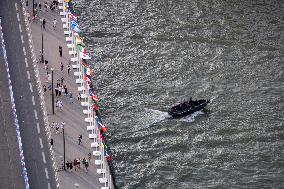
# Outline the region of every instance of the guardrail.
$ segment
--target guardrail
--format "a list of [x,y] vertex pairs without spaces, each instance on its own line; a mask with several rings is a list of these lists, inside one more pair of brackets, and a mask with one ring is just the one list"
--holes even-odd
[[[76,16],[67,12],[68,5],[65,1],[61,0],[58,2],[60,3],[59,7],[62,11],[60,12],[62,23],[63,21],[64,34],[67,35],[66,40],[70,44],[67,44],[68,49],[70,49],[69,53],[71,56],[71,61],[76,64],[71,66],[75,69],[74,75],[77,76],[76,83],[80,84],[80,87],[78,87],[78,91],[82,93],[81,96],[84,101],[80,103],[83,107],[87,107],[87,109],[83,110],[83,114],[87,114],[87,118],[85,118],[85,122],[88,123],[87,130],[90,131],[89,138],[93,141],[91,144],[93,151],[92,155],[98,157],[95,161],[96,166],[99,166],[99,169],[97,169],[97,173],[101,176],[98,181],[104,186],[100,189],[110,189],[115,188],[115,182],[113,182],[112,174],[113,170],[109,168],[113,167],[112,166],[110,154],[110,148],[106,146],[105,137],[101,136],[103,135],[101,128],[106,126],[101,124],[101,121],[93,107],[92,102],[92,97],[89,91],[89,81],[85,80],[84,71],[85,67],[84,69],[82,63],[82,59],[87,57],[81,57],[81,53],[77,46],[80,42],[77,42],[78,32],[77,24],[71,21]],[[76,28],[74,32],[74,24],[76,25],[75,28]],[[106,147],[108,148],[106,151]]]

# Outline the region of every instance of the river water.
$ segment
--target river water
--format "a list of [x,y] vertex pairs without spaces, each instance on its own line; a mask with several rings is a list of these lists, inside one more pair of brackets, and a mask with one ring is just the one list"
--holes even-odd
[[[284,126],[283,122],[284,98],[284,1],[270,0],[148,0],[80,0],[76,6],[79,21],[89,54],[93,57],[94,83],[98,96],[105,100],[101,103],[103,119],[109,130],[109,141],[113,152],[112,156],[115,167],[117,184],[120,188],[130,189],[159,188],[163,189],[184,188],[284,188]],[[170,119],[167,114],[168,106],[188,97],[212,99],[212,103],[207,107],[208,113],[199,112],[181,119]]]

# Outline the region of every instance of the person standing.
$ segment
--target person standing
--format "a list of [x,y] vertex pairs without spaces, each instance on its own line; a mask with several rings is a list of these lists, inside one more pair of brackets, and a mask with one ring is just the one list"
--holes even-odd
[[82,135],[79,135],[78,142],[79,146],[82,142]]
[[70,70],[70,65],[68,63],[67,70],[69,76]]
[[62,46],[59,46],[59,54],[61,58],[62,56]]
[[42,24],[43,22],[43,28],[45,29],[46,20],[44,18]]
[[72,92],[69,92],[69,100],[70,104],[73,103],[73,97]]
[[61,72],[63,72],[63,70],[64,66],[62,62],[61,61],[60,66]]
[[55,30],[57,22],[57,21],[54,17],[53,23],[53,27]]

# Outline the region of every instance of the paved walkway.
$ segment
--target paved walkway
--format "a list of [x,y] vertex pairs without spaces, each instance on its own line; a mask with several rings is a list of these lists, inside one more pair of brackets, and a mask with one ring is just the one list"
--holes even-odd
[[[76,158],[87,158],[89,153],[92,152],[89,138],[84,119],[83,109],[77,99],[78,93],[77,89],[78,85],[75,82],[75,77],[73,73],[72,66],[70,65],[71,69],[70,74],[67,73],[67,66],[70,59],[67,48],[61,20],[58,9],[54,11],[49,10],[47,11],[42,7],[41,11],[38,11],[40,18],[44,18],[46,21],[45,29],[43,29],[44,43],[44,59],[48,61],[49,70],[46,70],[44,64],[38,63],[41,81],[48,87],[47,78],[47,72],[51,73],[50,68],[54,67],[54,87],[56,87],[56,80],[64,76],[64,84],[67,86],[68,92],[72,91],[74,103],[69,103],[69,97],[64,95],[60,97],[55,96],[55,101],[59,99],[63,101],[63,110],[62,112],[55,110],[55,115],[52,115],[51,98],[51,92],[47,89],[45,96],[45,102],[48,114],[50,124],[54,121],[59,123],[65,122],[66,157],[66,161],[72,161]],[[81,169],[75,171],[73,167],[73,172],[64,171],[60,171],[60,187],[65,189],[70,188],[74,188],[75,184],[79,184],[80,189],[91,189],[101,188],[102,185],[99,182],[99,176],[96,172],[96,166],[94,163],[94,156],[92,156],[88,172],[85,171],[81,163]],[[61,127],[58,134],[54,129],[50,129],[53,131],[52,136],[54,143],[54,148],[56,155],[57,162],[59,166],[63,164],[63,140]],[[31,23],[34,46],[35,51],[38,59],[40,56],[42,31],[41,33],[41,24],[39,20]],[[59,46],[62,46],[63,50],[63,56],[60,58],[59,51]],[[82,144],[78,146],[78,141],[79,135],[82,135]],[[54,18],[58,21],[55,30],[53,27],[53,22]],[[63,72],[60,69],[60,62],[64,63]],[[28,7],[31,12],[31,0]]]

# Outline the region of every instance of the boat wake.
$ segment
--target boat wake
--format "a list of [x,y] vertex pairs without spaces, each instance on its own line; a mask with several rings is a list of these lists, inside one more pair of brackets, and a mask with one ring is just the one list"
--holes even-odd
[[194,122],[196,117],[200,115],[203,115],[204,113],[201,109],[201,111],[194,112],[194,113],[185,117],[179,120],[185,122],[190,122],[188,123]]
[[157,110],[145,108],[145,115],[146,113],[144,120],[144,124],[146,128],[147,128],[154,124],[164,120],[168,118],[171,118],[171,116],[169,116],[167,112],[165,112]]

